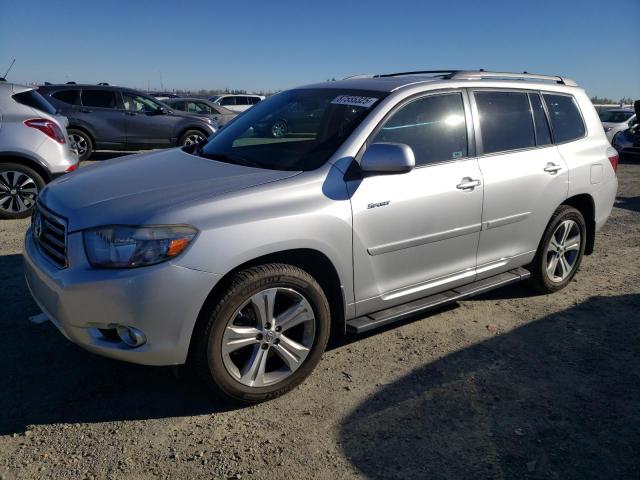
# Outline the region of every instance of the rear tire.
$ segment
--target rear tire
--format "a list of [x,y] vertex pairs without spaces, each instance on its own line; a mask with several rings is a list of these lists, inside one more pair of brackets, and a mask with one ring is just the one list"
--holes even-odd
[[90,136],[84,131],[71,128],[73,129],[68,129],[68,136],[74,147],[78,153],[79,161],[85,161],[89,159],[93,153],[94,149],[93,142]]
[[543,236],[534,259],[529,268],[532,274],[531,283],[534,288],[543,293],[552,293],[562,289],[571,281],[579,269],[584,253],[587,237],[586,223],[580,211],[568,205],[561,205],[554,213]]
[[24,165],[12,163],[0,163],[0,219],[16,219],[25,218],[31,215],[39,193],[45,185],[44,179],[34,170]]
[[267,264],[240,271],[234,275],[227,289],[222,293],[213,306],[203,312],[203,320],[195,331],[191,361],[199,377],[216,392],[246,403],[261,402],[284,394],[297,386],[308,377],[320,360],[328,341],[330,326],[330,309],[325,295],[317,281],[306,272],[294,266],[283,264]]

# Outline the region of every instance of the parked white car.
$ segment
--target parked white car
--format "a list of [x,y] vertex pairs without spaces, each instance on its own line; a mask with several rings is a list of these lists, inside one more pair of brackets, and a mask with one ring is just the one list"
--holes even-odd
[[634,109],[620,108],[618,109],[612,109],[599,112],[599,116],[604,128],[608,140],[611,142],[613,138],[618,132],[626,130],[636,123],[636,117]]
[[246,94],[239,95],[235,94],[229,94],[227,95],[218,95],[210,97],[208,100],[213,103],[224,107],[232,111],[241,112],[250,108],[254,105],[265,99],[264,95]]

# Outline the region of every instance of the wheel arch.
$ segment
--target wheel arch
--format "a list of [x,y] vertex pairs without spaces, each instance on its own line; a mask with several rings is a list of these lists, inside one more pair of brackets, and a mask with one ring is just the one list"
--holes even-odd
[[27,167],[31,168],[42,177],[45,182],[47,183],[51,181],[52,177],[51,173],[38,161],[34,159],[24,155],[13,153],[0,153],[0,163],[15,163]]
[[181,139],[188,131],[193,130],[201,132],[205,137],[206,138],[207,138],[212,134],[209,132],[207,132],[205,128],[199,125],[187,125],[187,126],[180,129],[178,134],[176,138],[176,146],[180,146],[180,141]]
[[81,131],[87,135],[88,135],[93,145],[94,151],[96,148],[96,138],[91,129],[83,125],[76,124],[74,123],[75,124],[71,124],[67,127],[67,131],[72,130],[77,130]]
[[209,294],[202,306],[191,335],[188,358],[191,353],[194,342],[195,334],[206,321],[206,313],[229,286],[234,274],[251,267],[271,263],[281,263],[295,266],[304,270],[316,279],[322,288],[329,303],[331,315],[331,335],[330,340],[334,341],[344,335],[346,327],[345,314],[346,301],[338,272],[329,258],[323,253],[318,250],[306,248],[279,251],[267,254],[254,258],[239,265],[228,272],[218,281]]
[[584,255],[589,255],[593,253],[595,244],[595,203],[593,197],[589,194],[583,193],[572,196],[566,199],[563,203],[565,205],[571,206],[577,209],[583,216],[585,220],[587,232],[587,236]]

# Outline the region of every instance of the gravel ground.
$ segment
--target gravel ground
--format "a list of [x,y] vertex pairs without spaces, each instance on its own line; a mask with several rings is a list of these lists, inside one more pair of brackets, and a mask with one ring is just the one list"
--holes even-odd
[[0,478],[114,478],[123,479],[160,478],[567,478],[637,478],[640,467],[640,260],[640,164],[628,162],[619,166],[620,192],[611,218],[597,240],[595,254],[586,258],[577,277],[562,293],[537,297],[524,284],[503,288],[419,319],[358,338],[349,338],[332,348],[306,383],[286,396],[260,405],[245,408],[208,397],[195,383],[176,377],[172,369],[135,366],[90,355],[64,339],[50,323],[35,325],[27,319],[38,312],[23,283],[20,248],[27,221],[8,221],[0,223],[0,349],[3,359],[0,369]]

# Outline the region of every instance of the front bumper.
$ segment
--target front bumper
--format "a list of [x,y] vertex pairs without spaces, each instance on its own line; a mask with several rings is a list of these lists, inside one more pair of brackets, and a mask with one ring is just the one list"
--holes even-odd
[[[52,322],[68,339],[89,351],[111,358],[147,365],[175,365],[185,363],[193,329],[201,308],[220,276],[213,274],[183,267],[167,262],[152,266],[133,269],[92,269],[85,258],[81,232],[68,235],[69,268],[60,269],[51,263],[34,240],[29,227],[25,237],[24,250],[25,279],[35,301]],[[132,326],[144,332],[148,342],[138,347],[129,347],[123,341],[107,339],[99,330],[113,328],[118,325]]]

